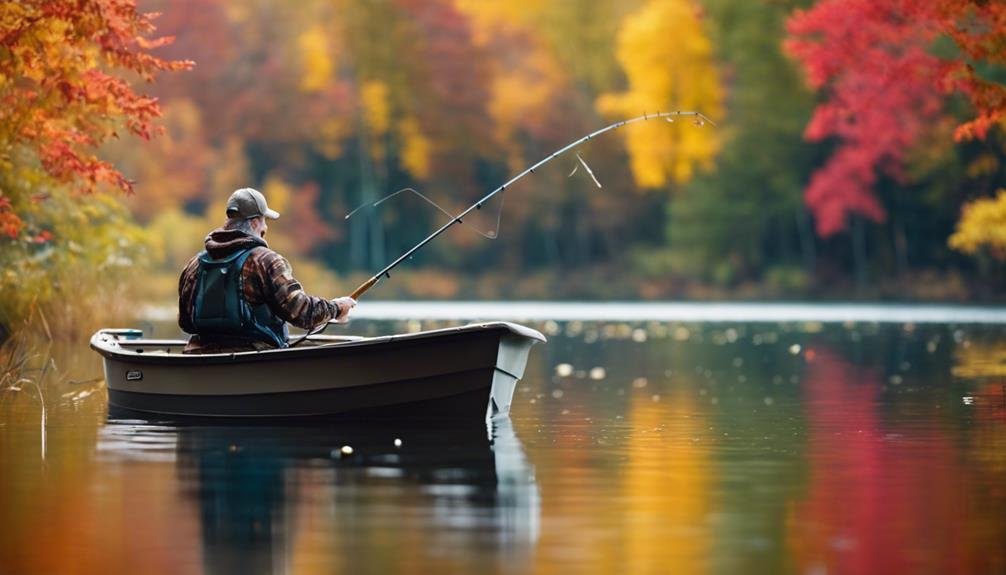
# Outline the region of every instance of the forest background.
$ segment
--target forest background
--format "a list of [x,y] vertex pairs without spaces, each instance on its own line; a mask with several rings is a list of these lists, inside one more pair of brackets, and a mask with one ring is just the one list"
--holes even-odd
[[224,217],[224,201],[236,187],[258,187],[283,217],[270,226],[269,244],[292,260],[296,274],[311,292],[332,297],[346,293],[447,220],[443,214],[409,193],[345,219],[347,213],[407,186],[456,213],[551,151],[610,122],[658,111],[698,110],[718,124],[649,121],[588,142],[577,150],[603,187],[596,185],[575,155],[564,156],[509,189],[464,222],[496,238],[490,241],[463,226],[449,231],[367,295],[376,298],[499,299],[841,299],[1001,301],[1006,257],[1006,95],[1006,8],[997,3],[959,0],[565,0],[556,2],[448,0],[150,0],[22,1],[0,7],[0,322],[5,333],[36,311],[61,325],[82,325],[150,303],[171,304],[179,271]]

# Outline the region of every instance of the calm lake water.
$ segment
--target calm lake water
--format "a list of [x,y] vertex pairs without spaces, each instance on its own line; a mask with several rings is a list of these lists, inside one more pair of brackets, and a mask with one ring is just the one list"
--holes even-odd
[[[1006,573],[1006,331],[991,309],[976,319],[960,310],[933,319],[925,309],[900,308],[883,323],[870,323],[868,309],[843,321],[827,310],[783,320],[713,316],[716,322],[695,322],[653,304],[629,321],[590,321],[558,311],[552,319],[528,323],[549,335],[549,344],[535,347],[509,416],[484,426],[323,423],[268,425],[196,425],[167,421],[126,419],[108,413],[98,357],[83,344],[58,349],[41,390],[29,385],[0,395],[0,573],[540,573]],[[396,322],[363,318],[340,330],[363,335],[441,327],[447,320]],[[174,334],[169,324],[143,326],[159,337]],[[340,456],[341,446],[353,446],[352,456]]]

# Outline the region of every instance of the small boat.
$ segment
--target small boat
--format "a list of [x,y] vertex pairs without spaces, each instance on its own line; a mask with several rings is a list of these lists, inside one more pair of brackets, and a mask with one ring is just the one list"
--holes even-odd
[[89,346],[103,356],[110,406],[131,411],[179,416],[238,417],[286,417],[342,415],[482,419],[508,412],[516,384],[523,375],[530,349],[535,343],[547,341],[541,332],[509,322],[491,322],[405,334],[371,337],[316,335],[293,348],[218,354],[183,354],[184,340],[143,339],[140,329],[101,329],[92,336]]

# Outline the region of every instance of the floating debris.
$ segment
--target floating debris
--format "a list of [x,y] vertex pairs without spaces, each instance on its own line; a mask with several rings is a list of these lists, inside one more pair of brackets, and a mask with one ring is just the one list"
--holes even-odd
[[763,403],[767,406],[771,406],[774,404],[774,400],[771,396],[767,396],[763,398]]
[[395,438],[394,441],[394,445],[396,448],[400,448],[401,447],[403,443],[401,439],[399,438]]
[[568,377],[572,374],[574,370],[573,366],[567,363],[563,363],[556,365],[555,370],[556,374],[560,377]]
[[559,389],[557,389],[552,391],[551,396],[555,399],[560,399],[562,398],[564,394],[563,390]]
[[963,396],[962,399],[964,405],[973,405],[976,399],[972,396]]
[[646,331],[640,328],[636,328],[638,329],[633,330],[631,337],[634,342],[641,343],[647,341],[647,335]]
[[792,355],[797,355],[799,354],[801,350],[801,346],[798,344],[792,344],[789,348],[789,353]]
[[593,380],[603,380],[606,376],[606,371],[604,367],[599,367],[599,366],[591,369],[589,373],[589,377]]
[[339,457],[348,457],[354,454],[354,450],[350,445],[343,445],[339,450]]
[[903,380],[902,376],[896,374],[889,377],[889,382],[893,385],[900,385],[903,381]]
[[648,380],[644,377],[640,377],[633,380],[632,385],[635,389],[640,389],[645,388],[648,384]]

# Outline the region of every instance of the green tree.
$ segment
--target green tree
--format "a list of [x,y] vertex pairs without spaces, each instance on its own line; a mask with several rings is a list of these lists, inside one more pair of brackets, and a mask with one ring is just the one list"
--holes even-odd
[[[783,56],[780,45],[784,19],[791,8],[773,3],[704,0],[708,24],[722,67],[727,88],[726,113],[719,129],[725,139],[716,170],[701,175],[670,201],[669,210],[667,261],[674,272],[723,284],[761,278],[770,266],[810,266],[814,256],[813,238],[802,205],[802,189],[814,160],[815,151],[802,141],[802,131],[813,107],[813,98],[803,87],[795,67]],[[798,274],[774,274],[799,282]]]

